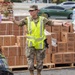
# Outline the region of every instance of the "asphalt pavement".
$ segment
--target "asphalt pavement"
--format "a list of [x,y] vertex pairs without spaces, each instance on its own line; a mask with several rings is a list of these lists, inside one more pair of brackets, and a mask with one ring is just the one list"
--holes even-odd
[[[41,74],[44,75],[75,75],[75,68],[70,68],[66,69],[61,69],[57,70],[59,69],[55,70],[54,69],[52,70],[42,70]],[[29,71],[28,70],[26,71],[18,71],[14,72],[14,75],[30,75]],[[34,71],[34,75],[37,75],[36,71]]]

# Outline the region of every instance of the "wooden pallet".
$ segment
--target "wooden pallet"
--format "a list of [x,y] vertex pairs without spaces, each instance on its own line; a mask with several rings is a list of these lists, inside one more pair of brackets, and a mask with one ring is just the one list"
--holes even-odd
[[43,69],[45,66],[49,69],[54,68],[55,67],[55,63],[45,63],[47,64],[43,64]]
[[[43,70],[44,70],[48,69],[46,70],[53,69],[57,69],[70,68],[75,68],[75,63],[69,63],[61,64],[49,63],[45,63],[47,64],[43,64]],[[9,68],[12,72],[13,71],[26,70],[28,70],[28,65],[22,65],[20,66],[9,66]],[[36,65],[34,65],[35,69],[36,71]]]
[[46,70],[51,69],[57,69],[70,68],[75,68],[75,63],[70,63],[58,64],[52,63],[48,63],[43,65],[47,67],[42,69],[48,69]]
[[[28,70],[28,65],[22,65],[20,66],[9,66],[9,69],[12,71],[24,70]],[[49,69],[55,66],[55,64],[53,63],[45,63],[47,64],[43,64],[43,69]],[[34,66],[34,67],[36,71],[36,63]]]
[[19,66],[9,66],[9,69],[12,71],[23,70],[28,70],[28,66],[26,65],[23,65]]

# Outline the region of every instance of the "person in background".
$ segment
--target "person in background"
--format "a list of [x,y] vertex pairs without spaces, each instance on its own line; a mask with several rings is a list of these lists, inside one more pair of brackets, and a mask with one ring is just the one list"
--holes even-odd
[[6,70],[4,71],[8,70],[8,66],[7,61],[5,57],[2,53],[2,48],[0,46],[0,70]]
[[3,55],[1,45],[0,48],[0,75],[13,75],[13,73],[9,70],[8,63],[5,56]]
[[37,71],[37,75],[41,75],[41,72],[43,68],[43,61],[45,57],[45,53],[47,46],[45,42],[46,42],[46,35],[44,33],[45,26],[48,25],[50,26],[54,24],[53,23],[52,21],[47,19],[47,18],[42,16],[38,16],[38,14],[39,10],[37,5],[31,5],[29,9],[30,16],[26,17],[23,19],[19,21],[16,21],[14,17],[13,19],[13,23],[14,21],[17,25],[23,27],[21,26],[25,26],[26,38],[26,55],[28,63],[28,67],[30,74],[30,75],[34,75],[34,58],[36,55],[36,60],[37,64],[36,67]]

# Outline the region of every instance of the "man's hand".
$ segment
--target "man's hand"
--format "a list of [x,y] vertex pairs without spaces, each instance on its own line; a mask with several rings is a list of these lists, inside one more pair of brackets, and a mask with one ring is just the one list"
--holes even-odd
[[12,17],[9,17],[9,20],[14,22],[15,24],[19,25],[20,23],[20,21],[16,21],[15,17],[14,16],[10,16]]
[[16,21],[14,16],[11,18],[14,23]]
[[8,17],[10,21],[13,21],[13,15],[11,14],[10,13]]
[[64,26],[68,27],[72,25],[72,23],[70,22],[64,22],[63,25]]

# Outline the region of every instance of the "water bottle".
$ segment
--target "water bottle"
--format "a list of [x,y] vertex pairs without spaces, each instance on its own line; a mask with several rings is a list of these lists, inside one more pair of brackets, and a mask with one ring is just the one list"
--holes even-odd
[[73,16],[72,17],[73,29],[75,32],[75,9],[73,9]]

